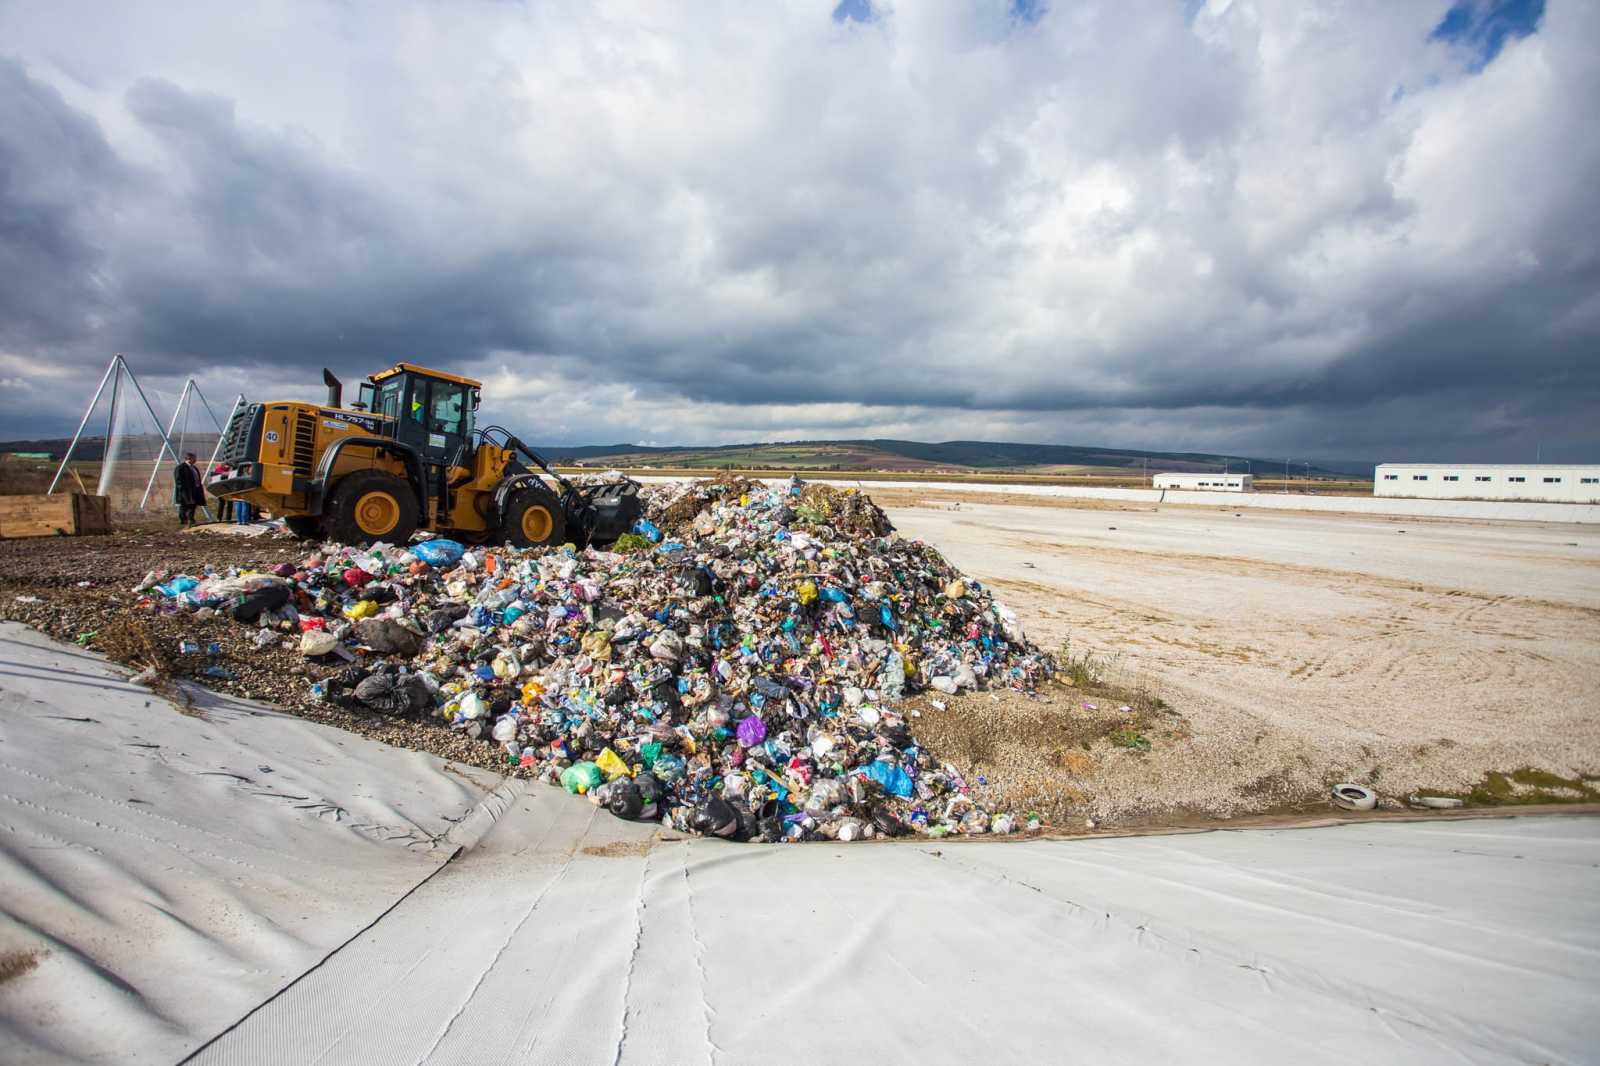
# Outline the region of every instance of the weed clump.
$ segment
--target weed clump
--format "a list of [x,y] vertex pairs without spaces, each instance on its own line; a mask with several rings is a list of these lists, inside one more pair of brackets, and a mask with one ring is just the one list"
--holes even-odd
[[1151,742],[1141,733],[1129,726],[1114,730],[1107,734],[1107,738],[1113,746],[1140,752],[1147,752],[1151,750]]
[[1055,656],[1061,678],[1073,686],[1085,690],[1099,689],[1105,685],[1109,663],[1105,658],[1090,651],[1075,653],[1067,640]]
[[620,536],[613,544],[611,550],[618,553],[625,554],[646,550],[652,545],[649,539],[641,535],[629,532]]

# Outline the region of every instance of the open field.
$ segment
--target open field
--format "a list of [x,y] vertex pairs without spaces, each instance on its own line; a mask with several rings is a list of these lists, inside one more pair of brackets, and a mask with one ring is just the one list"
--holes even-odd
[[[1551,797],[1587,799],[1600,763],[1600,533],[1588,526],[1421,520],[1100,504],[1089,507],[988,493],[966,500],[908,489],[875,494],[902,532],[935,543],[954,564],[997,588],[1042,643],[1089,655],[1114,681],[1155,694],[1178,713],[1148,752],[1086,752],[1062,768],[1038,744],[1033,772],[1082,794],[1087,807],[1104,815],[1189,811],[1227,815],[1319,800],[1333,780],[1355,779],[1393,798],[1419,787],[1462,794],[1485,784],[1485,774],[1536,768]],[[1027,730],[1060,711],[1022,702],[997,708],[991,726],[998,734]],[[1526,787],[1497,777],[1487,787],[1513,795]]]

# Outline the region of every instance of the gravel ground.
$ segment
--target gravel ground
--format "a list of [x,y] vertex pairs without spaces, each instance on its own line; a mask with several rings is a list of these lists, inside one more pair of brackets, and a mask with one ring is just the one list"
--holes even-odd
[[[80,641],[117,659],[129,625],[147,627],[170,675],[179,680],[274,705],[311,720],[335,726],[384,742],[507,774],[504,756],[494,746],[467,738],[439,724],[355,713],[309,698],[311,683],[338,670],[305,660],[291,644],[261,650],[250,643],[258,630],[223,619],[200,620],[189,616],[166,616],[132,609],[136,598],[130,591],[150,569],[163,565],[177,572],[197,573],[204,565],[262,567],[302,558],[306,550],[297,541],[279,534],[247,538],[204,529],[185,533],[163,523],[98,537],[0,540],[0,619],[19,621],[70,644]],[[179,655],[179,640],[221,644],[219,654]],[[201,675],[210,666],[220,666],[236,675],[235,680],[219,680]],[[19,597],[37,597],[39,602],[20,602]]]

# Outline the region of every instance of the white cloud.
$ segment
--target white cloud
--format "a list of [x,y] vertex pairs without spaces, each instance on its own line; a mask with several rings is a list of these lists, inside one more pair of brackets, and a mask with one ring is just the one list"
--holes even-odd
[[[123,347],[175,379],[198,365],[219,394],[307,382],[326,359],[348,376],[393,358],[498,367],[489,403],[533,439],[727,441],[759,436],[962,436],[1090,443],[1255,448],[1315,441],[1323,455],[1469,446],[1442,426],[1480,424],[1481,384],[1517,366],[1521,380],[1480,445],[1509,446],[1557,391],[1575,447],[1596,444],[1595,297],[1600,256],[1587,219],[1600,158],[1592,101],[1600,88],[1600,11],[1582,0],[1552,0],[1539,33],[1512,42],[1480,72],[1461,49],[1429,37],[1449,3],[1210,3],[1191,14],[1168,0],[1057,4],[1034,25],[1009,20],[1005,2],[876,4],[877,21],[836,25],[818,5],[727,2],[687,10],[631,4],[59,4],[0,12],[0,36],[28,73],[97,123],[124,176],[98,190],[97,258],[80,267],[103,299],[51,349],[88,373]],[[1418,419],[1437,428],[1431,445],[1413,438]]]

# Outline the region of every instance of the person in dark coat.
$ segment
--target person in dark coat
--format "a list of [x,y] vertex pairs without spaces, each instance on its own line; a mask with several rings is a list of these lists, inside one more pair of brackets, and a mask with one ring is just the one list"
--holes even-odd
[[190,451],[174,469],[174,501],[178,507],[180,528],[195,525],[195,509],[205,504],[205,496],[202,476],[196,465],[197,455]]

